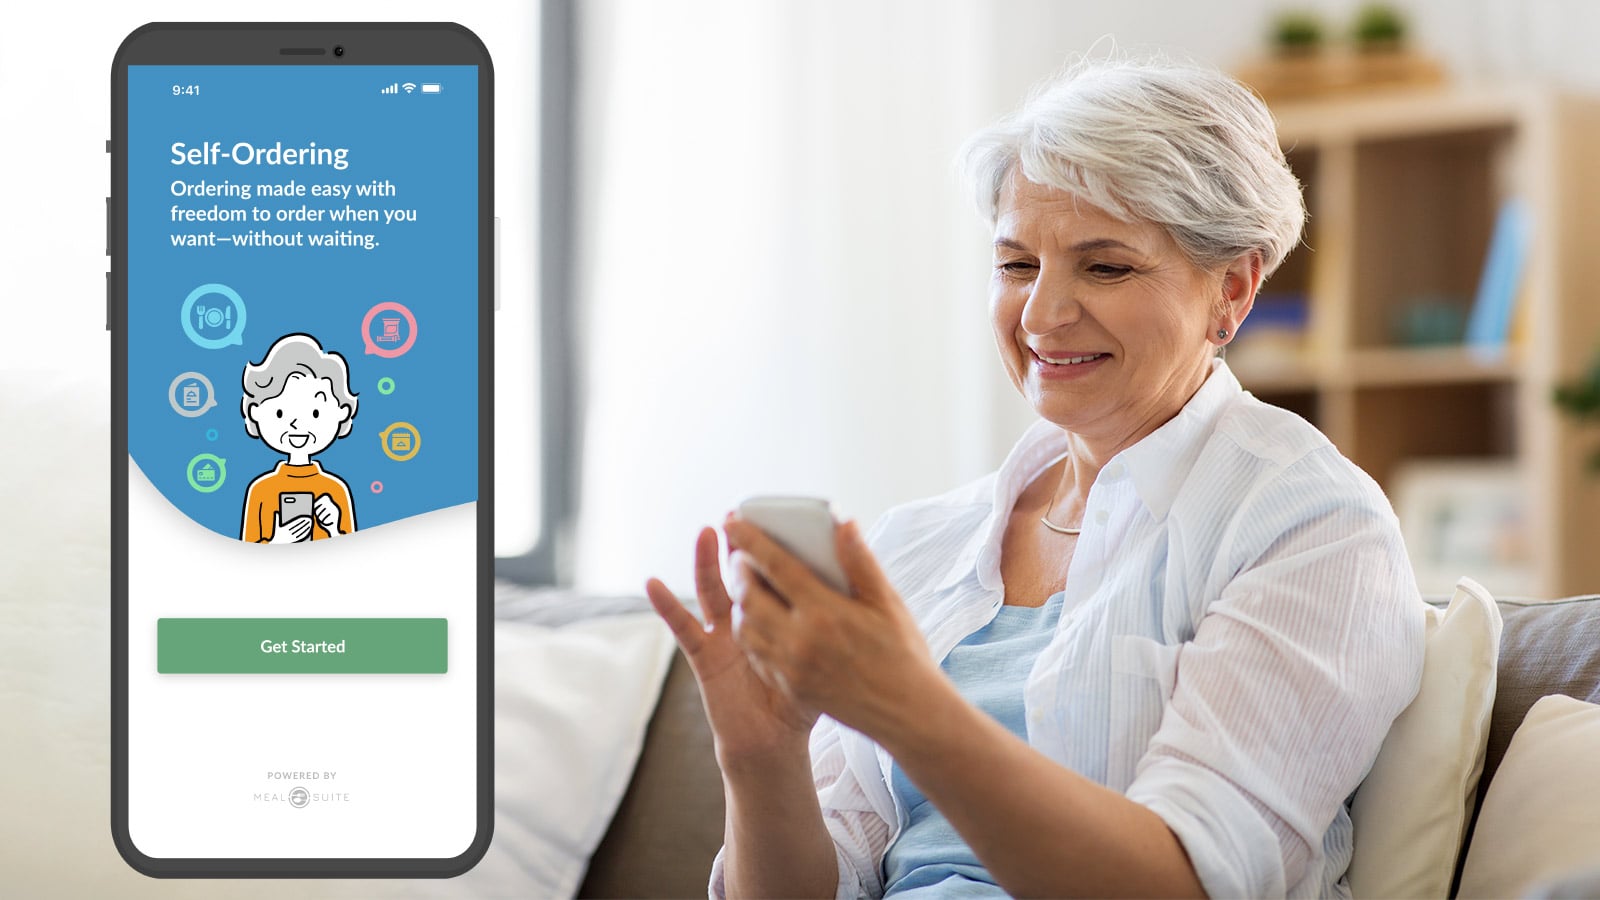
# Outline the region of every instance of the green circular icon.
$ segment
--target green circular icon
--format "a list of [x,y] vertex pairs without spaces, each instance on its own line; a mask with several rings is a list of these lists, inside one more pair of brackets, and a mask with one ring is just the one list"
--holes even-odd
[[387,395],[392,394],[395,389],[395,383],[393,378],[385,376],[377,381],[377,389],[380,394]]
[[190,486],[198,492],[207,493],[214,492],[222,486],[226,477],[225,460],[213,454],[203,453],[195,456],[189,461],[187,469],[187,479]]

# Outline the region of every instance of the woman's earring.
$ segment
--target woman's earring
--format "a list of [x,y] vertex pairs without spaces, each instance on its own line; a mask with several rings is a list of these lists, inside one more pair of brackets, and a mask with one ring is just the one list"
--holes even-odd
[[1229,333],[1227,329],[1223,328],[1224,329],[1219,329],[1216,333],[1218,339],[1226,339]]

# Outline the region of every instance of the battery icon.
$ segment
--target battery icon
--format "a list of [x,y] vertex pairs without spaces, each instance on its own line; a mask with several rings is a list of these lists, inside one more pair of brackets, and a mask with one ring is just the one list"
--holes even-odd
[[438,83],[421,83],[421,92],[425,94],[432,93],[441,93],[441,85]]

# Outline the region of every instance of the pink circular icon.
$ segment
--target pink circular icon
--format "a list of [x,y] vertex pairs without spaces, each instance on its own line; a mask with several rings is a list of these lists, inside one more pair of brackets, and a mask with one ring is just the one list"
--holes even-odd
[[[403,355],[411,349],[417,337],[417,322],[411,311],[405,305],[392,301],[386,301],[375,305],[366,312],[362,325],[362,338],[365,354],[388,358],[395,358]],[[384,330],[376,338],[372,333],[372,327],[379,314],[385,312],[394,314],[380,320]],[[407,323],[408,331],[402,342],[398,326],[402,318]]]
[[380,494],[383,490],[383,485],[381,481],[374,480],[371,485],[371,491],[375,494]]

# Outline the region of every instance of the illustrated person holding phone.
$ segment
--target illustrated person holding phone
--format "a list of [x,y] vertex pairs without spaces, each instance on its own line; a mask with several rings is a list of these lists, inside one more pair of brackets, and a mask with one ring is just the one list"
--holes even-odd
[[[1304,419],[1247,393],[1222,358],[1265,280],[1299,242],[1306,212],[1267,108],[1248,88],[1221,72],[1162,59],[1084,61],[1036,92],[1021,110],[968,140],[963,163],[993,239],[988,313],[1003,370],[1037,416],[996,471],[942,495],[890,508],[870,531],[834,525],[832,551],[850,587],[838,590],[744,513],[721,525],[731,552],[725,584],[714,529],[699,533],[694,556],[699,619],[658,579],[645,588],[693,667],[715,743],[727,810],[724,847],[709,872],[711,896],[1081,896],[1344,897],[1357,835],[1348,804],[1422,680],[1426,614],[1393,510],[1377,484]],[[905,347],[905,333],[880,335],[886,353]]]
[[356,530],[352,495],[346,483],[311,458],[350,433],[357,406],[357,395],[350,391],[347,363],[340,354],[324,350],[313,336],[298,333],[282,336],[272,345],[263,361],[244,367],[241,409],[247,432],[288,457],[250,483],[244,502],[241,539],[248,542],[281,544],[324,539]]

